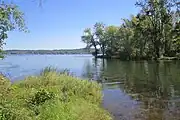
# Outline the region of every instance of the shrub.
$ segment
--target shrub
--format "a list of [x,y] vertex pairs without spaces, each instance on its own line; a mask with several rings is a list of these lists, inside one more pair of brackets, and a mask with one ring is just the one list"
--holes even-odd
[[16,82],[12,84],[7,80],[0,82],[0,85],[4,85],[4,89],[0,88],[5,92],[0,91],[4,97],[3,101],[1,97],[0,110],[0,120],[111,120],[109,113],[102,109],[100,106],[102,100],[101,87],[98,83],[79,79],[64,73],[59,73],[54,70],[47,69],[42,72],[42,74],[38,76],[32,76],[28,77],[21,81]]
[[37,105],[37,106],[42,104],[46,101],[54,98],[55,95],[51,92],[45,91],[47,90],[41,89],[43,90],[36,91],[38,92],[34,94],[36,95],[34,95],[28,99],[27,103],[31,105]]

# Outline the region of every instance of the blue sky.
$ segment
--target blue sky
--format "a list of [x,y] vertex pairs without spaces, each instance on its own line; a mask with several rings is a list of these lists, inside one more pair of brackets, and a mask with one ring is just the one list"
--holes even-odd
[[38,6],[38,0],[14,0],[14,4],[15,2],[25,14],[26,24],[31,33],[26,33],[15,31],[9,33],[9,37],[6,41],[5,49],[62,49],[77,48],[81,48],[85,46],[81,41],[81,35],[83,34],[83,30],[88,27],[92,27],[95,22],[102,22],[108,25],[120,25],[121,21],[121,18],[129,18],[130,14],[136,14],[138,10],[134,5],[136,0],[44,0],[42,8]]

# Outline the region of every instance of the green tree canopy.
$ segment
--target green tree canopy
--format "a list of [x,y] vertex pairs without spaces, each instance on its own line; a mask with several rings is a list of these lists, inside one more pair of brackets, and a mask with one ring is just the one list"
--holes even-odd
[[119,58],[127,60],[134,59],[157,59],[161,57],[166,56],[170,57],[175,56],[180,53],[180,41],[179,37],[180,35],[179,22],[180,18],[179,5],[178,0],[139,0],[135,5],[141,9],[137,15],[131,15],[130,19],[122,19],[122,24],[118,26],[109,25],[111,26],[106,26],[102,23],[96,23],[94,26],[94,30],[89,30],[89,37],[88,42],[82,41],[89,45],[93,45],[96,49],[98,45],[100,49],[104,53],[103,57],[107,56],[107,57],[111,58],[115,56]]

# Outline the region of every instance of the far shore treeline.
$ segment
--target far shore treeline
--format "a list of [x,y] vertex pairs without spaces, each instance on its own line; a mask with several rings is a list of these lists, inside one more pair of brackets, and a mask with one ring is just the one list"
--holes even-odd
[[90,49],[83,48],[79,49],[67,49],[53,50],[6,50],[5,49],[4,54],[8,55],[17,54],[17,55],[20,54],[91,54],[93,50],[94,49]]

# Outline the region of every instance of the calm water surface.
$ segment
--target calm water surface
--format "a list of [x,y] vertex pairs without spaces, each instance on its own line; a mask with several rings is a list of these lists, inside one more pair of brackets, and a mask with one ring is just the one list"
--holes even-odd
[[95,80],[102,83],[104,96],[103,103],[104,108],[108,110],[114,117],[115,120],[180,120],[180,61],[167,61],[155,62],[139,61],[137,62],[133,61],[129,62],[114,60],[104,60],[104,61],[100,59],[96,60],[90,55],[23,55],[19,56],[11,55],[13,56],[8,56],[3,60],[0,61],[0,71],[10,78],[13,81],[21,79],[28,75],[35,75],[39,74],[44,67],[51,66],[55,67],[59,69],[68,69],[75,75],[82,78],[87,78]]

